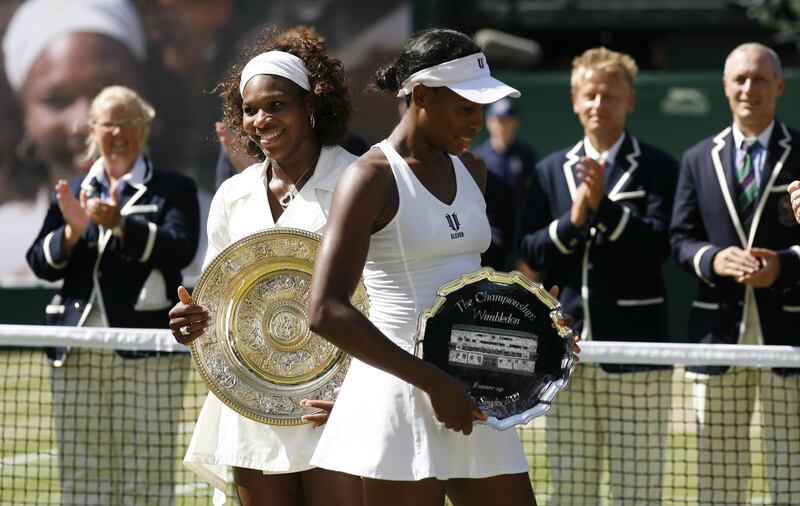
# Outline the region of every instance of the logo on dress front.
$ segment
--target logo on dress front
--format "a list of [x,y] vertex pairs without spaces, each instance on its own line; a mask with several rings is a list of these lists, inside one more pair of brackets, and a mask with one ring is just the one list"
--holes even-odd
[[451,235],[451,239],[456,239],[464,236],[464,232],[460,231],[461,225],[458,218],[456,212],[451,214],[446,214],[445,217],[449,226],[453,232]]

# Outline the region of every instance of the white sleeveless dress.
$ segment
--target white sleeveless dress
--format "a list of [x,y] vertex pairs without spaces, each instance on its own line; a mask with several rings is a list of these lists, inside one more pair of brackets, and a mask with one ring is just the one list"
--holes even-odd
[[[496,475],[527,472],[529,467],[516,430],[500,431],[478,424],[469,437],[448,429],[436,420],[428,394],[396,377],[357,360],[353,360],[332,413],[310,463],[319,467],[371,478],[391,480],[419,480],[432,477],[443,480],[453,478],[482,478]],[[480,268],[480,253],[490,245],[490,233],[483,196],[473,178],[457,157],[450,156],[455,172],[457,189],[454,201],[448,205],[434,197],[416,177],[402,158],[386,140],[378,145],[390,163],[399,194],[398,213],[385,228],[372,235],[363,277],[370,299],[370,320],[394,343],[411,353],[419,313],[431,304],[439,286],[463,274]]]
[[[313,467],[309,462],[322,430],[308,424],[286,427],[268,425],[251,420],[240,415],[221,402],[213,393],[209,393],[198,418],[184,461],[185,465],[215,487],[214,504],[224,504],[229,466],[260,470],[266,474],[277,474],[303,471]],[[204,267],[228,245],[254,232],[270,228],[289,227],[322,233],[326,225],[335,185],[340,175],[357,158],[340,147],[322,147],[314,173],[276,222],[272,218],[266,192],[266,163],[253,165],[223,183],[213,198],[208,219],[208,249]]]

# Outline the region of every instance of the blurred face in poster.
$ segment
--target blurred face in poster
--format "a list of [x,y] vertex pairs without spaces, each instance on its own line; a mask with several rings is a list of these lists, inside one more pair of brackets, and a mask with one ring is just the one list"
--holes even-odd
[[139,90],[141,85],[139,65],[131,53],[123,44],[105,35],[89,33],[73,33],[61,37],[44,50],[31,67],[24,84],[19,94],[24,122],[25,134],[34,147],[36,156],[46,164],[51,184],[62,178],[69,178],[86,172],[92,163],[84,157],[86,136],[88,132],[86,120],[91,100],[101,88],[111,84],[121,84]]
[[209,49],[214,47],[218,42],[218,36],[233,19],[235,6],[235,0],[137,0],[136,3],[147,29],[147,33],[154,47],[160,51],[160,57],[167,68],[180,75],[194,72],[208,57]]

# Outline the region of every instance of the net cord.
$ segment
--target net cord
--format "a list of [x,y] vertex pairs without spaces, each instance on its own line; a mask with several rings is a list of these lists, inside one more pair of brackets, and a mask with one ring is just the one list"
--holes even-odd
[[[611,341],[584,341],[580,343],[582,351],[579,356],[581,363],[637,364],[697,366],[702,365],[733,365],[753,367],[800,367],[800,347],[784,346],[706,344],[629,342]],[[59,346],[104,349],[146,350],[170,352],[188,352],[188,348],[176,342],[168,329],[101,328],[17,325],[0,325],[0,347],[20,347]]]
[[168,329],[99,328],[95,327],[74,327],[19,325],[12,325],[2,324],[0,328],[0,347],[38,347],[42,346],[57,347],[76,347],[100,349],[114,349],[168,352],[189,352],[188,347],[177,343]]

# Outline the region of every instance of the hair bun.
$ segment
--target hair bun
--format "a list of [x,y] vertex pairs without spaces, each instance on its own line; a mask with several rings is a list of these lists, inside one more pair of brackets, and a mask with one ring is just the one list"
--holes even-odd
[[376,86],[381,89],[392,91],[396,91],[400,89],[400,82],[397,73],[397,66],[393,63],[380,68],[375,72],[374,81]]

